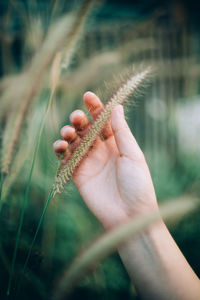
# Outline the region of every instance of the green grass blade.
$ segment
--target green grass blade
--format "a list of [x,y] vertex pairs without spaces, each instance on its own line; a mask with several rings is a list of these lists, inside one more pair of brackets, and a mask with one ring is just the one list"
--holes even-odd
[[53,190],[52,188],[49,194],[48,198],[46,202],[41,216],[37,227],[31,244],[25,261],[22,272],[20,276],[19,282],[16,295],[19,293],[21,287],[22,281],[24,275],[30,258],[32,251],[34,245],[40,229],[42,223],[47,209],[50,202],[53,197]]
[[5,177],[6,176],[2,173],[4,172],[1,172],[0,177],[0,203],[1,201],[2,193],[3,185]]
[[18,248],[20,239],[21,233],[24,217],[26,205],[28,201],[28,199],[33,172],[35,163],[39,149],[40,143],[44,128],[46,120],[48,114],[53,100],[54,92],[56,90],[53,90],[50,95],[46,111],[40,127],[36,145],[34,151],[33,158],[29,175],[28,180],[26,187],[22,205],[20,216],[19,226],[18,227],[16,239],[11,265],[11,273],[10,271],[8,286],[7,291],[7,295],[11,294],[10,293],[12,281],[15,265],[17,253]]

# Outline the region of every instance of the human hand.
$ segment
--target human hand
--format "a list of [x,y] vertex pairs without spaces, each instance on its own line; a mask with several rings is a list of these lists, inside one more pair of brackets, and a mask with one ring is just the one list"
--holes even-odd
[[[112,112],[111,120],[107,124],[102,132],[103,139],[97,137],[94,145],[76,170],[72,178],[85,202],[94,215],[98,218],[105,228],[109,229],[125,221],[130,217],[144,215],[144,214],[158,209],[155,193],[148,167],[143,154],[129,128],[125,120],[122,106],[118,105]],[[70,120],[73,126],[66,125],[61,130],[61,135],[64,140],[59,140],[54,143],[54,150],[58,157],[62,152],[66,152],[61,162],[65,164],[91,126],[91,123],[82,110],[75,110],[70,116]],[[94,121],[98,115],[103,109],[103,105],[99,98],[91,92],[87,92],[84,96],[84,102]]]

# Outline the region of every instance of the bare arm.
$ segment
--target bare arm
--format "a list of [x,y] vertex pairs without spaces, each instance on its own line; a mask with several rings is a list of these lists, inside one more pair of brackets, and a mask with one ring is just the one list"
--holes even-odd
[[199,280],[180,251],[165,225],[161,220],[160,222],[153,226],[143,233],[142,233],[135,239],[130,240],[119,249],[119,253],[126,268],[139,293],[142,297],[142,299],[150,299],[155,300],[159,299],[166,300],[170,299],[195,300],[200,298],[200,284]]
[[[104,140],[102,140],[98,137],[94,146],[78,168],[73,179],[83,198],[89,208],[104,226],[107,231],[114,227],[130,218],[141,216],[154,211],[158,211],[158,207],[150,173],[143,154],[131,132],[125,120],[122,107],[119,106],[113,111],[111,120],[102,133]],[[187,262],[171,236],[162,220],[150,227],[144,232],[139,235],[135,239],[131,239],[118,249],[123,262],[136,288],[143,299],[175,299],[179,300],[193,299],[195,300],[200,298],[200,284],[199,280]],[[54,149],[58,156],[64,151],[66,151],[62,162],[65,163],[76,148],[91,125],[89,120],[82,111],[77,110],[72,113],[70,119],[73,126],[64,126],[61,130],[61,134],[64,140],[59,140],[54,143]],[[103,105],[97,96],[90,92],[84,95],[84,102],[94,120],[103,108]],[[69,146],[72,151],[67,151]]]

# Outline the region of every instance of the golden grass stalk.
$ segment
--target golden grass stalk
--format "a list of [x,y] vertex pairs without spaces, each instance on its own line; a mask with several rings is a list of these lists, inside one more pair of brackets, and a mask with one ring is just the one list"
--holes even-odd
[[82,3],[82,5],[78,12],[77,17],[74,23],[74,25],[68,36],[68,39],[64,50],[63,57],[64,55],[63,64],[63,68],[67,69],[70,63],[70,60],[74,52],[74,49],[76,45],[77,41],[77,37],[81,36],[81,33],[86,20],[88,14],[92,5],[94,2],[94,0],[83,0]]
[[58,52],[55,57],[53,61],[53,62],[50,74],[50,83],[51,91],[54,92],[57,86],[59,80],[60,74],[60,67],[61,59],[62,57],[61,52]]
[[138,218],[131,219],[127,222],[119,226],[111,231],[104,234],[82,253],[76,257],[70,267],[66,270],[61,279],[57,287],[54,292],[53,299],[56,300],[60,300],[67,296],[74,286],[88,273],[92,270],[107,256],[116,250],[116,248],[129,238],[132,238],[137,235],[151,225],[162,218],[163,220],[168,222],[181,217],[191,212],[199,206],[199,201],[195,198],[192,199],[187,197],[183,197],[183,198],[176,200],[171,201],[162,205],[160,208],[160,212],[155,212],[145,216]]
[[[18,247],[21,234],[22,227],[24,219],[25,210],[28,200],[31,182],[34,168],[42,136],[46,120],[51,107],[56,87],[56,85],[59,79],[59,72],[60,68],[61,54],[57,53],[54,58],[50,75],[50,83],[52,86],[51,92],[46,110],[40,126],[40,128],[33,155],[33,158],[30,170],[23,200],[21,210],[19,224],[19,228],[18,226],[16,241],[12,258],[11,266],[11,270],[9,278],[7,293],[8,296],[10,293],[12,281],[15,265]],[[30,252],[31,254],[31,249]]]
[[114,107],[119,104],[123,104],[131,94],[137,92],[143,82],[148,78],[151,73],[151,68],[147,66],[147,68],[140,72],[135,75],[132,75],[118,90],[111,98],[107,103],[103,112],[101,112],[94,123],[89,131],[83,139],[79,147],[77,148],[68,161],[63,167],[62,163],[59,168],[56,176],[54,185],[53,190],[54,190],[53,194],[59,193],[64,189],[64,184],[68,182],[78,166],[93,144],[95,142],[96,138],[101,132],[108,120]]
[[[28,139],[31,140],[27,143],[22,143],[22,144],[17,153],[14,161],[11,167],[11,173],[9,177],[6,177],[5,181],[3,186],[2,199],[6,199],[6,195],[7,196],[12,185],[13,184],[25,161],[31,153],[31,150],[33,146],[33,126],[28,126],[30,127],[26,134],[26,138],[31,136],[32,137]],[[58,52],[58,54],[57,52],[53,61],[50,73],[50,82],[51,94],[53,94],[54,96],[55,90],[59,81],[60,71],[61,56],[61,52]],[[34,127],[35,129],[35,121],[34,123]],[[8,139],[4,141],[6,142],[9,138],[8,136]],[[34,122],[32,122],[29,122],[29,124]],[[38,111],[37,114],[38,116]]]
[[[13,93],[12,97],[19,106],[17,109],[15,104],[10,116],[9,116],[3,137],[5,140],[9,135],[9,140],[4,143],[3,141],[2,157],[2,161],[1,165],[2,169],[2,173],[9,174],[9,169],[12,162],[15,149],[18,143],[21,131],[23,125],[31,102],[38,94],[41,89],[41,84],[44,78],[45,73],[56,52],[60,51],[65,46],[66,42],[71,46],[66,49],[65,54],[66,57],[70,58],[75,49],[75,45],[80,36],[81,30],[84,24],[85,19],[93,1],[94,0],[88,0],[83,2],[71,26],[72,19],[68,15],[64,17],[51,27],[40,50],[33,59],[29,70],[26,75],[25,79],[23,83],[23,87],[18,95]],[[84,16],[80,17],[83,12]],[[68,58],[68,65],[70,61]]]
[[[1,80],[0,87],[1,100],[0,109],[0,120],[6,116],[8,116],[8,112],[10,112],[12,108],[17,108],[18,104],[19,104],[20,96],[21,95],[23,90],[24,90],[24,85],[21,83],[26,81],[27,76],[25,72],[15,75],[9,75],[5,77]],[[12,100],[14,99],[15,101]]]
[[32,150],[30,143],[28,145],[23,143],[22,144],[22,145],[16,154],[16,157],[11,167],[11,169],[10,176],[7,176],[5,179],[3,186],[1,203],[0,204],[0,209],[1,207],[3,202],[4,202],[8,195],[16,179],[24,164],[28,158],[31,152],[31,148]]
[[29,17],[25,22],[26,33],[25,38],[25,46],[29,48],[29,52],[30,50],[34,52],[38,50],[42,43],[42,42],[44,35],[44,28],[42,22],[42,18],[38,16],[29,16]]
[[[90,86],[92,81],[94,88],[96,87],[98,90],[101,83],[106,81],[106,77],[108,78],[113,73],[114,69],[116,73],[121,71],[122,67],[121,63],[122,59],[119,52],[115,50],[116,51],[109,51],[101,53],[96,54],[89,58],[84,60],[81,64],[78,69],[73,70],[65,76],[62,77],[59,88],[61,89],[63,93],[73,93],[73,95],[76,93],[80,95],[81,92],[84,92],[86,86]],[[119,63],[116,65],[116,61]],[[77,90],[77,86],[80,88]],[[95,77],[95,82],[93,81]],[[103,72],[100,71],[103,70]]]

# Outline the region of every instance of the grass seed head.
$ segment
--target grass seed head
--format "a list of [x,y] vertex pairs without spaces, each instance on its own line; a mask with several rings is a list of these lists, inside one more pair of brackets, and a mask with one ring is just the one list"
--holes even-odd
[[115,106],[119,104],[123,104],[128,98],[128,97],[139,89],[144,81],[150,76],[151,72],[151,68],[147,67],[142,71],[131,76],[126,82],[122,84],[116,92],[107,103],[104,110],[99,115],[88,132],[82,140],[81,144],[79,146],[74,152],[71,157],[65,165],[60,164],[55,180],[53,188],[53,194],[59,193],[63,190],[64,186],[70,179],[79,165],[82,160],[85,156],[106,124]]

